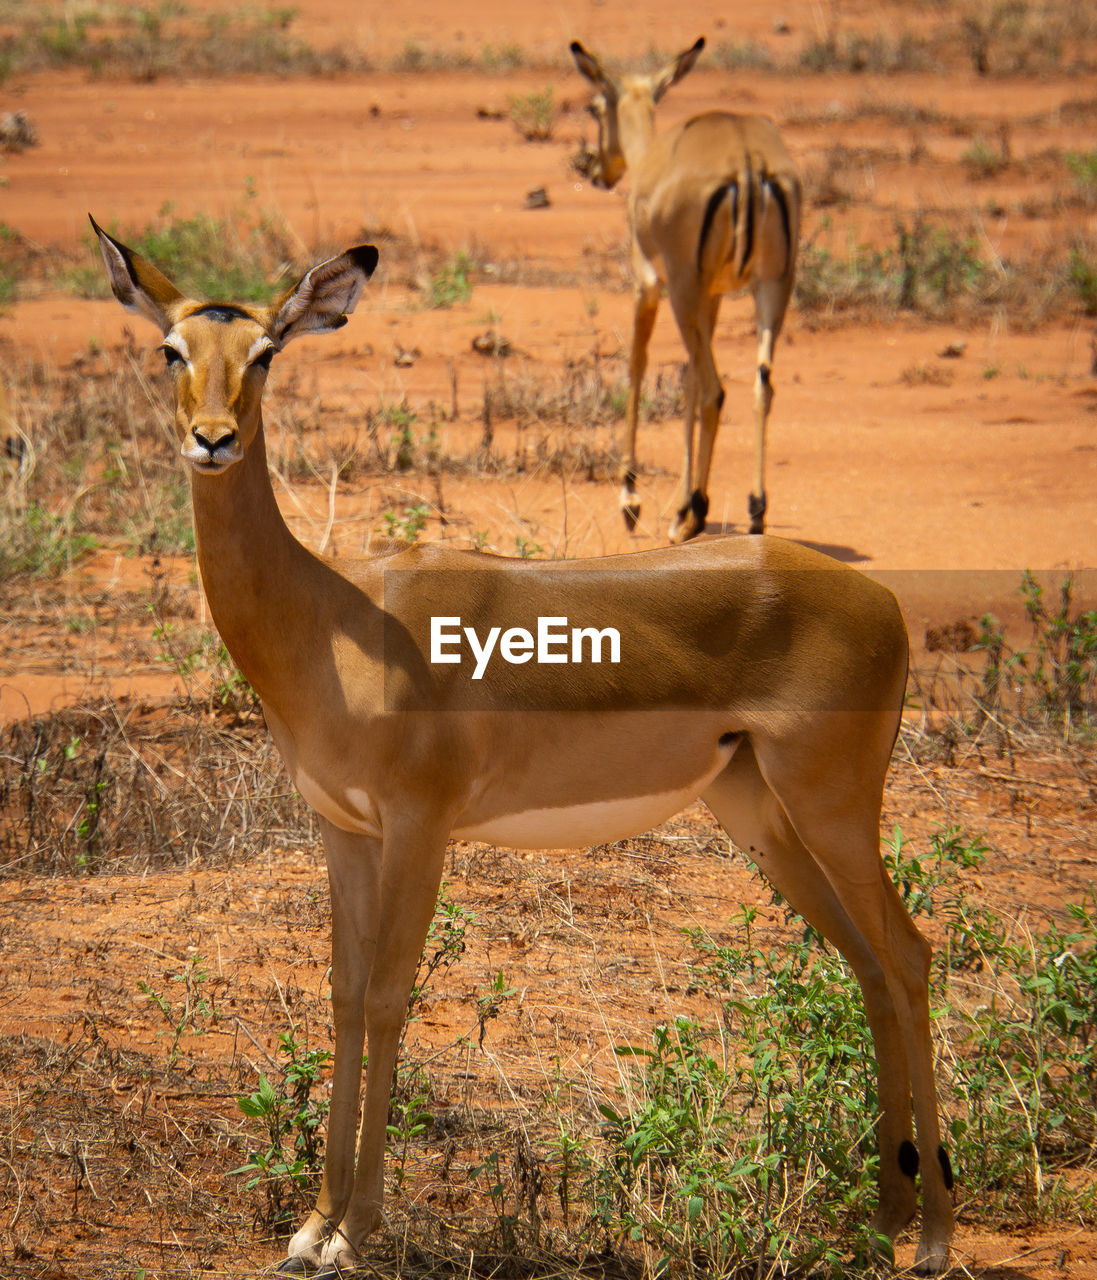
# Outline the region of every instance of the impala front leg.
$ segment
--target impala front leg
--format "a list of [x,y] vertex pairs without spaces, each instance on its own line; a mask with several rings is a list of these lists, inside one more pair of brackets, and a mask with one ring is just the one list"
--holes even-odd
[[[368,1050],[365,1093],[354,1181],[339,1224],[322,1250],[321,1263],[339,1272],[353,1270],[356,1255],[365,1238],[381,1224],[384,1189],[384,1161],[392,1082],[401,1031],[405,1021],[415,972],[435,908],[449,826],[414,821],[404,816],[381,815],[384,832],[380,872],[379,910],[376,914],[372,958],[364,994],[365,1027]],[[361,1045],[356,1022],[350,1045]],[[343,1017],[356,1018],[355,1010],[346,1008]]]
[[323,838],[329,879],[332,919],[332,1006],[335,1025],[335,1055],[323,1178],[316,1207],[291,1241],[281,1270],[300,1274],[319,1264],[323,1249],[350,1202],[355,1173],[355,1139],[360,1096],[365,1029],[365,997],[377,942],[382,856],[380,839],[347,833],[318,816]]

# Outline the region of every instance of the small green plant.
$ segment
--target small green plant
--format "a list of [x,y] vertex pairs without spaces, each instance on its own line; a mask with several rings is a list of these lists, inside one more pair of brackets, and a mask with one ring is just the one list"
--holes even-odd
[[78,16],[72,21],[64,17],[59,19],[51,25],[42,28],[39,37],[42,48],[52,63],[62,65],[79,60],[83,55],[88,43],[88,20],[86,16]]
[[231,1173],[248,1176],[247,1189],[262,1186],[266,1197],[265,1223],[274,1228],[288,1222],[321,1166],[323,1145],[322,1128],[330,1104],[317,1088],[319,1079],[332,1060],[331,1051],[308,1048],[296,1039],[300,1029],[296,1024],[279,1036],[281,1079],[277,1087],[262,1073],[257,1088],[250,1094],[236,1097],[237,1105],[247,1117],[261,1121],[266,1128],[267,1148],[253,1152],[246,1163]]
[[898,304],[900,308],[916,309],[928,299],[939,305],[947,304],[959,294],[975,288],[981,281],[985,268],[978,254],[978,243],[972,235],[959,233],[948,226],[931,226],[920,211],[908,222],[901,218],[896,221],[897,252],[900,269],[900,279]]
[[1069,152],[1065,154],[1064,160],[1071,177],[1077,196],[1089,207],[1097,205],[1097,149],[1086,152]]
[[996,148],[983,136],[979,134],[965,151],[961,159],[970,177],[975,180],[989,180],[999,175],[1008,165],[1008,160],[1000,148]]
[[158,602],[154,601],[147,606],[154,620],[153,635],[159,649],[156,660],[173,667],[187,692],[190,702],[211,711],[217,709],[234,713],[239,718],[258,712],[260,705],[258,695],[236,665],[224,644],[216,634],[206,630],[182,629],[162,615]]
[[443,880],[440,886],[435,910],[415,975],[400,1043],[402,1053],[409,1025],[417,1019],[419,1006],[436,977],[448,971],[463,956],[466,946],[466,934],[475,921],[473,913],[449,897],[449,883]]
[[[650,1046],[625,1046],[617,1053],[635,1064],[626,1092],[632,1103],[627,1111],[602,1104],[603,1134],[611,1156],[597,1172],[592,1190],[596,1219],[617,1239],[642,1246],[655,1276],[698,1265],[708,1274],[731,1275],[758,1263],[779,1273],[804,1269],[838,1275],[852,1241],[834,1242],[832,1225],[840,1219],[852,1234],[855,1253],[889,1255],[891,1246],[864,1226],[876,1160],[865,1149],[872,1134],[866,1118],[875,1102],[874,1075],[854,980],[830,959],[807,960],[807,943],[786,953],[714,948],[696,934],[705,981],[725,986],[723,1033],[686,1016],[654,1029]],[[789,1205],[810,1203],[814,1210],[795,1223]],[[733,1056],[735,1043],[750,1047],[740,1060]]]
[[1088,718],[1097,703],[1097,609],[1075,610],[1073,601],[1074,583],[1069,577],[1059,582],[1057,602],[1048,605],[1044,588],[1029,570],[1023,576],[1021,590],[1033,631],[1032,646],[1023,664],[1028,681],[1042,711],[1069,733],[1072,724]]
[[168,1025],[171,1042],[168,1058],[168,1071],[172,1070],[177,1062],[182,1037],[186,1034],[204,1035],[203,1020],[216,1020],[216,1011],[212,1000],[206,994],[205,987],[209,980],[203,957],[196,955],[187,960],[182,970],[172,976],[171,980],[181,985],[182,993],[180,1000],[175,1001],[143,980],[137,981],[137,987],[156,1007]]
[[558,109],[555,103],[552,85],[542,90],[519,96],[513,96],[508,99],[509,118],[517,132],[527,141],[547,141],[551,139],[558,115]]
[[484,988],[477,1000],[477,1015],[479,1031],[479,1047],[483,1047],[488,1022],[498,1017],[505,1002],[516,993],[516,988],[508,986],[502,970],[498,970],[486,990]]
[[487,72],[493,73],[517,70],[526,64],[527,58],[521,46],[514,43],[507,43],[500,45],[486,44],[481,51],[480,62],[483,69]]
[[75,532],[73,509],[56,515],[36,501],[22,507],[16,494],[16,501],[0,509],[0,580],[16,576],[54,576],[66,570],[85,553],[95,547],[97,541],[91,534]]
[[470,276],[473,264],[467,251],[460,250],[450,257],[431,278],[427,292],[426,305],[432,309],[449,308],[460,302],[468,301],[472,291]]
[[398,537],[410,544],[416,542],[419,535],[427,525],[430,510],[427,504],[418,504],[405,507],[401,516],[390,510],[384,513],[387,535],[394,538]]
[[19,252],[22,239],[18,232],[7,224],[0,222],[0,307],[5,306],[15,301],[18,296],[20,279]]
[[396,1183],[399,1187],[404,1181],[413,1143],[429,1132],[435,1121],[429,1108],[430,1088],[423,1071],[414,1071],[409,1075],[398,1073],[397,1085],[390,1100],[389,1117],[387,1128],[387,1148],[391,1158]]
[[1080,302],[1086,315],[1097,315],[1097,257],[1086,242],[1080,241],[1071,246],[1067,270],[1068,283]]
[[1026,40],[1029,6],[1026,0],[991,0],[991,2],[962,13],[959,27],[961,40],[977,74],[985,77],[994,69],[1014,66],[1018,60],[1017,45],[1035,43],[1032,39]]
[[[895,284],[888,252],[851,241],[844,256],[816,243],[814,237],[801,248],[795,289],[798,305],[809,310],[843,311],[862,306],[894,305]],[[817,234],[826,231],[830,224],[825,217],[820,223]]]

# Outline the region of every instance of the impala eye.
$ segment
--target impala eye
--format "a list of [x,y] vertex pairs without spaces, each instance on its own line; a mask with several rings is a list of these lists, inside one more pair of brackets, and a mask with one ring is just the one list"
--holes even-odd
[[164,355],[167,367],[170,368],[184,361],[184,357],[180,351],[172,345],[168,344],[164,344],[159,348]]

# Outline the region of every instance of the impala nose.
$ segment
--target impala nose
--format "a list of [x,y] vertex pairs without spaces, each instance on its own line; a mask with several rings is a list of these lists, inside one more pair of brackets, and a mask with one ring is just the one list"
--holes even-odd
[[209,420],[194,423],[188,433],[189,437],[184,446],[183,453],[188,460],[197,466],[226,464],[237,460],[241,456],[235,423],[230,420]]

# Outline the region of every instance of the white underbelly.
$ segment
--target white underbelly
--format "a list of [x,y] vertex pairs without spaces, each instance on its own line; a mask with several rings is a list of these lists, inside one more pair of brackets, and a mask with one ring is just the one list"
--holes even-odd
[[685,786],[662,792],[569,805],[534,808],[502,815],[454,829],[454,837],[522,849],[577,848],[611,842],[644,832],[672,817],[700,796],[727,764],[737,744],[736,739],[717,750],[715,762],[705,774]]
[[[686,785],[664,791],[571,804],[532,807],[464,823],[459,821],[451,833],[451,837],[523,849],[578,848],[619,840],[648,830],[675,815],[701,795],[726,766],[739,741],[731,736],[716,749],[710,768]],[[351,787],[337,794],[324,787],[299,767],[292,770],[293,781],[307,803],[340,830],[381,838],[383,833],[377,806],[365,790]]]
[[473,826],[456,828],[453,835],[457,838],[522,849],[563,848],[578,848],[611,842],[646,831],[671,817],[694,799],[700,792],[691,788],[678,792],[583,804],[565,808],[542,808],[501,816]]

